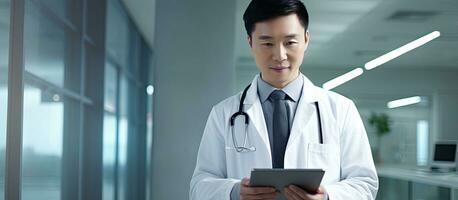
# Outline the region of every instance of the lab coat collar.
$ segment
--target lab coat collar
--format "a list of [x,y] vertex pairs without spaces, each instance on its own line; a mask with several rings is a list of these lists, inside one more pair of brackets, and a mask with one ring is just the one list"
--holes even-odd
[[[300,101],[303,101],[307,103],[311,103],[316,102],[324,98],[324,91],[318,87],[313,84],[306,76],[301,73],[300,76],[304,77],[303,78],[303,88],[301,96]],[[247,92],[247,95],[244,102],[244,105],[252,105],[254,102],[259,101],[259,97],[257,93],[258,89],[257,86],[257,82],[260,77],[259,75],[256,75],[253,80],[250,87]]]
[[[271,155],[271,151],[267,129],[259,97],[257,91],[257,81],[260,75],[256,75],[251,84],[247,92],[246,98],[243,103],[245,108],[244,109],[249,116],[260,137],[261,137],[269,156]],[[305,116],[310,116],[315,110],[310,104],[317,101],[321,100],[324,96],[324,90],[321,89],[313,85],[313,83],[306,77],[302,74],[300,74],[303,78],[303,89],[301,94],[301,98],[299,99],[298,108],[304,107],[305,109],[297,114],[293,122],[292,130],[292,134],[289,138],[295,138],[301,133],[294,130],[301,130],[303,126],[305,126],[310,118],[306,119]],[[295,123],[297,120],[306,122],[304,123]]]

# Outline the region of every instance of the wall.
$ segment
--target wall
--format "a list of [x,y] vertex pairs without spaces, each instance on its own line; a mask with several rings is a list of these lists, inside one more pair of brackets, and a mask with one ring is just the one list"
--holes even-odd
[[[438,134],[437,139],[440,140],[458,140],[458,125],[457,121],[458,117],[458,94],[454,93],[453,94],[447,93],[441,93],[437,92],[439,93],[434,94],[435,106],[436,110],[436,123],[438,124],[437,129]],[[449,84],[454,84],[458,88],[458,84],[452,82]]]
[[155,62],[154,81],[155,90],[154,99],[153,173],[153,199],[188,199],[189,183],[195,166],[196,156],[201,137],[207,117],[213,105],[232,94],[234,83],[234,26],[235,1],[215,0],[205,0],[197,2],[182,0],[157,0],[156,5],[156,13],[154,51]]

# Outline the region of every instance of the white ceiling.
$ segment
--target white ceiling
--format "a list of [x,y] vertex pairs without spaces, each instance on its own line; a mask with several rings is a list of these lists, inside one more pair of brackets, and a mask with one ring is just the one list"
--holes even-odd
[[[431,32],[437,30],[441,32],[441,37],[384,65],[386,67],[420,68],[425,69],[435,68],[458,69],[458,0],[437,0],[433,1],[427,0],[303,0],[310,14],[310,24],[309,29],[311,36],[311,42],[305,56],[302,68],[310,68],[352,69],[358,66],[363,66],[366,62]],[[242,16],[250,0],[236,0],[237,9],[235,14],[236,22],[235,32],[236,36],[235,49],[237,64],[237,70],[239,75],[255,73],[257,70],[246,41],[246,35],[243,23]],[[156,0],[123,0],[130,13],[146,38],[152,46],[154,39],[154,17]],[[400,11],[419,11],[431,14],[423,18],[389,19],[392,15]]]
[[[431,91],[456,90],[456,86],[447,86],[446,82],[452,80],[442,78],[444,71],[453,78],[458,72],[458,0],[452,0],[303,0],[310,14],[309,30],[311,35],[311,41],[305,56],[301,71],[310,77],[315,84],[319,85],[347,71],[362,66],[369,61],[431,32],[436,30],[441,32],[441,36],[427,44],[385,64],[365,75],[336,88],[337,91],[360,102],[369,99],[384,103],[379,96],[401,97],[421,93],[425,95],[430,95]],[[235,26],[234,32],[235,36],[236,76],[235,91],[242,90],[258,71],[246,42],[246,34],[243,23],[242,16],[250,0],[236,0]],[[149,42],[154,40],[154,20],[144,20],[154,18],[154,12],[147,12],[143,8],[148,7],[148,3],[155,6],[155,0],[124,0],[132,15]],[[383,80],[395,80],[397,86],[387,86]],[[361,97],[356,94],[372,94]],[[418,88],[423,87],[421,83],[426,84],[427,88]],[[405,13],[418,14],[412,16]],[[394,14],[398,17],[393,19]],[[133,6],[129,4],[138,4]]]
[[[311,68],[351,69],[358,66],[363,66],[366,62],[431,32],[437,30],[441,32],[441,37],[384,65],[384,67],[429,68],[451,68],[458,69],[458,0],[439,0],[433,1],[419,0],[310,0],[304,0],[310,15],[310,24],[309,29],[311,36],[311,42],[307,51],[302,67]],[[236,54],[238,58],[238,71],[256,71],[253,60],[246,44],[246,35],[242,22],[241,17],[249,1],[245,0],[238,0],[237,22],[237,29]],[[430,13],[430,17],[411,18],[394,20],[388,18],[398,11],[420,11]]]
[[[366,62],[435,30],[441,31],[441,37],[382,66],[384,68],[395,68],[433,70],[437,69],[458,70],[458,0],[437,0],[433,1],[421,0],[304,0],[310,14],[310,23],[309,30],[311,34],[311,42],[305,56],[303,64],[303,69],[336,70],[349,70],[359,66],[363,66]],[[246,34],[243,24],[242,16],[250,0],[236,0],[236,11],[234,15],[236,22],[234,32],[236,36],[235,47],[237,78],[238,82],[246,83],[257,70],[246,41]],[[134,21],[150,45],[153,47],[154,35],[156,0],[122,0]],[[401,20],[393,20],[388,18],[399,11],[420,11],[426,13],[426,17],[413,18]],[[5,12],[1,12],[0,19],[0,25],[5,23]],[[2,7],[8,6],[2,3]]]

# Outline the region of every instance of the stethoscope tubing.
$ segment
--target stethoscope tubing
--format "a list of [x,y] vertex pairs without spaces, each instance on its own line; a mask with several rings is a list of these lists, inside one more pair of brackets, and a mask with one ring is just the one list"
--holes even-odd
[[[239,110],[231,116],[230,121],[231,130],[233,141],[234,146],[237,152],[244,152],[255,151],[255,147],[245,147],[246,145],[247,138],[248,136],[247,129],[249,122],[249,116],[246,112],[242,111],[244,110],[244,106],[243,104],[246,97],[247,92],[251,85],[250,83],[244,90],[241,97],[239,106]],[[243,142],[243,146],[238,146],[235,138],[234,129],[235,121],[238,116],[244,116],[245,120],[245,136]],[[322,126],[321,115],[318,102],[315,102],[315,107],[316,105],[317,112],[319,135],[319,140],[320,144],[323,144],[323,136],[322,132],[323,132]]]

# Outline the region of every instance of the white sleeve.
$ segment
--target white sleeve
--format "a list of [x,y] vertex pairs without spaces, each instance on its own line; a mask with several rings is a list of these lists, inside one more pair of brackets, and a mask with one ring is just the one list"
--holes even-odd
[[328,196],[330,200],[346,200],[350,199],[369,200],[375,199],[378,188],[378,179],[372,156],[370,147],[364,125],[354,103],[350,102],[347,107],[347,113],[342,126],[340,138],[341,160],[341,177],[339,182],[331,184],[325,186]]
[[234,184],[240,180],[230,179],[227,178],[225,149],[225,140],[223,135],[224,119],[218,115],[214,107],[210,114],[203,134],[198,153],[196,167],[190,183],[190,200],[225,199],[230,200],[230,195]]

